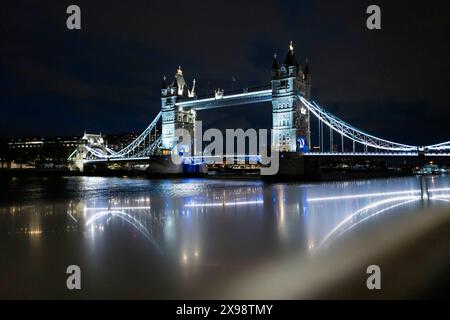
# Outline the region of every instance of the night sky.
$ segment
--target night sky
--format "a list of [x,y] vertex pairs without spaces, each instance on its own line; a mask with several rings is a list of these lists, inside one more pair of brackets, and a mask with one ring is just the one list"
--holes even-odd
[[[370,133],[400,142],[414,144],[431,144],[450,139],[450,6],[448,1],[422,1],[416,5],[411,1],[300,1],[148,1],[79,1],[32,1],[2,0],[0,15],[1,60],[0,65],[0,138],[30,136],[80,135],[85,130],[90,132],[117,133],[143,130],[160,109],[160,88],[163,74],[171,80],[179,64],[189,84],[196,77],[198,94],[203,94],[215,87],[231,88],[231,77],[237,78],[234,88],[269,84],[273,52],[283,60],[289,40],[293,40],[297,57],[301,61],[308,56],[313,80],[312,96],[315,101],[346,121]],[[198,113],[207,126],[235,128],[268,128],[271,124],[271,104],[259,104]],[[82,31],[69,31],[66,27],[66,7],[71,4],[80,5],[82,12]],[[366,7],[371,4],[379,4],[382,12],[382,30],[371,31],[366,28]]]

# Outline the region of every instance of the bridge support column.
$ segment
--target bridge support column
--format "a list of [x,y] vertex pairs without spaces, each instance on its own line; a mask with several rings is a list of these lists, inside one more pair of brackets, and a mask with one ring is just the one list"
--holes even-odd
[[301,102],[297,96],[300,94],[308,99],[310,94],[311,84],[311,77],[307,63],[302,67],[296,60],[292,41],[289,46],[289,50],[283,63],[279,66],[275,56],[273,61],[272,70],[272,114],[273,120],[272,129],[272,149],[282,152],[308,152],[311,143],[310,132],[310,118],[309,111]]
[[74,163],[75,167],[80,171],[78,172],[83,172],[84,170],[84,161],[82,160],[75,160]]
[[281,181],[290,180],[298,181],[305,180],[321,180],[321,165],[319,157],[311,157],[298,152],[281,152],[279,155],[279,169],[278,173],[274,176],[264,176],[265,179],[270,180],[283,180]]
[[155,156],[151,157],[149,166],[147,169],[147,174],[150,176],[156,176],[177,175],[181,175],[183,172],[183,164],[174,164],[172,160],[170,155],[163,155],[161,156]]
[[195,110],[188,107],[177,106],[177,103],[189,100],[195,98],[195,79],[192,90],[189,89],[185,81],[181,68],[178,68],[174,80],[171,84],[167,84],[165,77],[162,85],[161,94],[162,129],[162,145],[163,153],[169,154],[179,141],[179,137],[175,134],[177,129],[184,129],[188,131],[191,137],[192,142],[188,145],[183,145],[181,150],[176,151],[188,155],[193,153],[193,146],[196,115]]
[[82,138],[78,142],[77,148],[75,153],[71,155],[71,164],[72,168],[77,169],[82,173],[85,169],[85,160],[87,160],[89,155],[94,156],[91,151],[94,150],[97,154],[107,155],[108,153],[105,143],[101,134],[90,134],[85,132]]
[[304,158],[300,153],[294,152],[281,152],[279,156],[280,157],[279,162],[280,160],[278,175],[279,176],[303,177],[305,173]]

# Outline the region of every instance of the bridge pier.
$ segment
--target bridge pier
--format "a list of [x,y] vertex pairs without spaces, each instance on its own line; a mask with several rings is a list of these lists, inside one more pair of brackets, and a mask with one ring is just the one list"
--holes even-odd
[[185,176],[200,175],[207,175],[208,171],[206,164],[203,163],[199,164],[175,164],[172,160],[170,155],[159,155],[157,156],[152,156],[150,159],[149,165],[147,169],[147,176],[151,177],[166,176],[181,177]]
[[78,159],[74,161],[74,165],[76,169],[77,168],[79,172],[83,172],[84,170],[84,161],[79,159]]
[[297,152],[280,152],[279,159],[279,170],[277,174],[273,176],[264,176],[264,178],[279,180],[313,180],[320,179],[321,175],[321,165],[320,158],[314,158],[306,156],[304,154]]
[[170,154],[169,155],[153,156],[150,158],[150,162],[147,171],[147,175],[151,176],[166,175],[183,175],[183,164],[175,164],[172,160]]

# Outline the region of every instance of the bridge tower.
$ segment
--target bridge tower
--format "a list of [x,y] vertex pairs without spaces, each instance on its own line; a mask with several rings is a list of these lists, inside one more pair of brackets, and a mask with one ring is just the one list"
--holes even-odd
[[311,89],[311,77],[307,60],[303,68],[297,61],[292,41],[289,44],[289,49],[284,62],[279,66],[275,53],[272,66],[272,116],[273,120],[272,131],[272,149],[284,152],[304,152],[308,151],[310,143],[310,119],[309,110],[299,101],[298,94],[300,94],[309,100]]
[[181,67],[179,67],[176,72],[173,81],[168,84],[164,75],[161,91],[162,132],[162,148],[163,154],[169,154],[178,142],[179,138],[175,133],[177,129],[184,128],[190,133],[192,142],[190,146],[184,144],[182,150],[177,151],[185,154],[192,153],[193,147],[196,115],[195,110],[188,108],[178,107],[176,103],[192,99],[196,99],[195,84],[195,78],[193,81],[192,89],[189,89],[182,72]]

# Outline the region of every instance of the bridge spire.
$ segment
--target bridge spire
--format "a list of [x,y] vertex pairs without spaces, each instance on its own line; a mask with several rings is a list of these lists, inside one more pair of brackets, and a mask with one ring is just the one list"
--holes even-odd
[[278,77],[279,75],[279,68],[277,60],[277,53],[275,52],[273,57],[272,70],[272,79],[274,79]]
[[273,56],[273,61],[272,68],[273,70],[278,69],[277,57],[277,53],[275,52]]
[[295,54],[293,43],[293,41],[290,41],[289,44],[289,49],[285,59],[284,63],[286,66],[287,67],[294,66],[298,68],[298,64],[296,59]]
[[310,73],[309,68],[309,64],[308,57],[306,57],[305,62],[305,64],[303,72],[304,75],[309,75]]
[[194,77],[193,82],[192,89],[189,91],[188,89],[188,96],[191,97],[195,97],[196,93],[195,94],[195,89],[196,81]]

